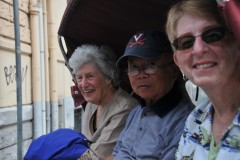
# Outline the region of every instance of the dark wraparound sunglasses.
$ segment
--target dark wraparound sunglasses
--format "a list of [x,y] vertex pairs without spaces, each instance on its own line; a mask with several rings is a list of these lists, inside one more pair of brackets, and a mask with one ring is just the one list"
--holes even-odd
[[173,46],[174,46],[176,50],[183,50],[188,49],[192,47],[193,47],[196,37],[201,36],[202,40],[207,43],[211,43],[219,41],[224,38],[226,32],[226,28],[224,27],[214,27],[216,28],[212,28],[205,31],[200,35],[195,36],[191,35],[183,36],[178,38],[173,41]]

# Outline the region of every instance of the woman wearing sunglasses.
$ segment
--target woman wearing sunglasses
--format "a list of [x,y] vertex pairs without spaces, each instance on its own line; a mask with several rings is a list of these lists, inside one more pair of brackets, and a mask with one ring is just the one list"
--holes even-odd
[[240,46],[231,31],[229,31],[221,15],[216,0],[186,0],[172,7],[169,13],[166,28],[168,36],[174,48],[174,61],[179,67],[183,75],[187,76],[192,82],[203,89],[209,98],[210,102],[204,104],[200,104],[189,116],[186,122],[184,132],[180,141],[176,155],[176,159],[213,160],[221,160],[225,159],[236,160],[240,158],[240,70]]

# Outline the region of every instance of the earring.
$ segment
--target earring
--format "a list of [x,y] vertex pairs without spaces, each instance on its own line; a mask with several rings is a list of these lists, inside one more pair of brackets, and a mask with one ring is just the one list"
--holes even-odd
[[183,80],[186,81],[188,80],[188,77],[183,74]]

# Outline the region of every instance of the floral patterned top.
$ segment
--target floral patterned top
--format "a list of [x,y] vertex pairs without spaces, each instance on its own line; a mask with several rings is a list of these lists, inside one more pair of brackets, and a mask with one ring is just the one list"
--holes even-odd
[[[208,160],[209,156],[209,152],[211,139],[211,129],[214,109],[211,103],[208,101],[196,107],[193,111],[188,117],[184,128],[184,132],[180,140],[178,149],[176,153],[176,160]],[[240,160],[240,107],[231,125],[228,129],[224,134],[220,144],[218,153],[215,160],[223,160],[227,159],[232,160]]]

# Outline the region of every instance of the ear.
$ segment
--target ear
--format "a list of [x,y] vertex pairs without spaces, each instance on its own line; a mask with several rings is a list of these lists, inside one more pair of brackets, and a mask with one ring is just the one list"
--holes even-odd
[[179,68],[182,74],[183,74],[183,71],[177,58],[176,53],[175,51],[173,57],[175,63]]
[[175,64],[180,68],[178,60],[176,54],[176,52],[174,52],[173,57]]
[[174,64],[172,71],[173,73],[172,72],[173,78],[175,81],[178,77],[180,73],[179,67],[178,66]]

